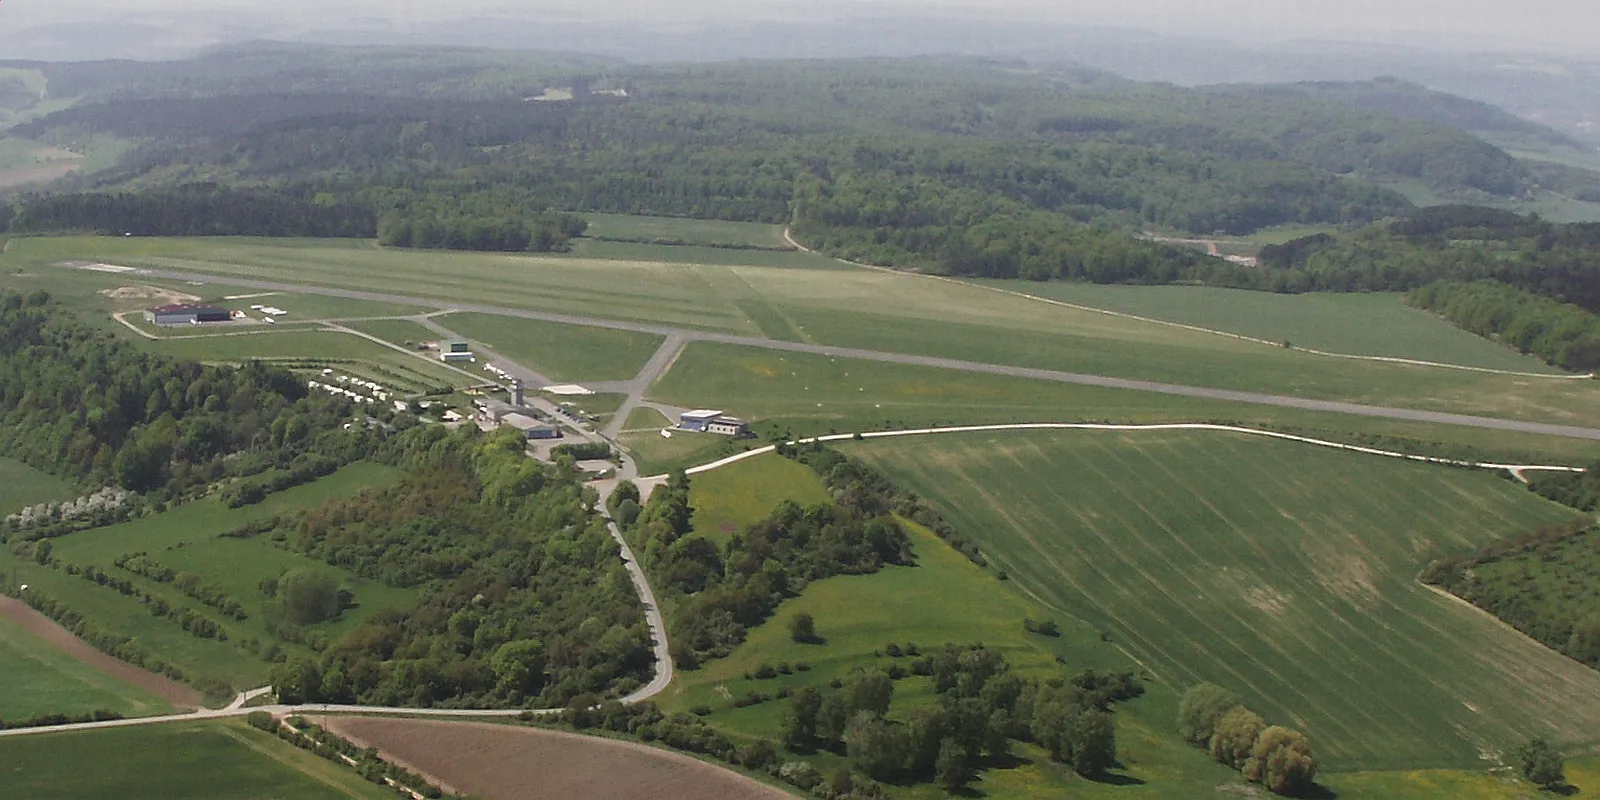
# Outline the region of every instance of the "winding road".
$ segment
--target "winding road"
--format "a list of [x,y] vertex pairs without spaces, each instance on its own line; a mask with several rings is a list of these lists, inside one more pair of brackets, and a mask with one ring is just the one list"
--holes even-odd
[[[938,357],[840,347],[691,330],[611,319],[485,305],[451,303],[450,309],[532,320],[659,335],[677,343],[709,342],[804,354],[837,357],[1027,379],[1324,412],[1600,441],[1600,429],[1588,427],[1390,407],[1254,392],[1201,387],[1088,374],[978,362]],[[183,272],[138,269],[126,274],[177,281],[218,282],[255,289],[438,308],[443,306],[436,300],[403,295]]]

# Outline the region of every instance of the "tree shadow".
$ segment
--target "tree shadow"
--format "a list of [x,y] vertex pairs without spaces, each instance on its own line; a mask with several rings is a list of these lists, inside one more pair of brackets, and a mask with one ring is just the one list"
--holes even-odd
[[1559,786],[1547,787],[1544,791],[1565,797],[1573,797],[1579,795],[1582,791],[1576,786],[1568,784],[1564,784]]
[[1145,785],[1146,781],[1124,773],[1104,772],[1094,776],[1086,776],[1087,781],[1112,786],[1136,786]]
[[1319,784],[1313,784],[1307,791],[1297,796],[1305,800],[1337,800],[1338,794],[1326,786]]

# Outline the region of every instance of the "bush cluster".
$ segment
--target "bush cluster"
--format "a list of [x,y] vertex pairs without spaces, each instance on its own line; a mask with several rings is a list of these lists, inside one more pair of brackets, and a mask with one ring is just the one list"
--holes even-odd
[[1249,780],[1260,783],[1274,793],[1290,796],[1303,795],[1314,786],[1317,766],[1306,737],[1300,732],[1282,726],[1270,726],[1257,714],[1244,707],[1237,696],[1216,685],[1202,683],[1188,689],[1180,703],[1179,734],[1191,744],[1207,749],[1217,762],[1239,770]]

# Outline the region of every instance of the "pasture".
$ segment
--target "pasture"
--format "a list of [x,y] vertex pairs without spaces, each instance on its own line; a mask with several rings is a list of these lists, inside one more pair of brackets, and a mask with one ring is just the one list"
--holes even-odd
[[586,213],[582,215],[589,223],[585,236],[600,239],[612,239],[651,242],[661,241],[689,244],[755,248],[779,248],[792,249],[783,238],[783,226],[771,224],[597,213]]
[[11,514],[25,507],[47,502],[73,500],[80,494],[66,481],[10,458],[0,456],[0,518]]
[[1136,286],[1024,281],[973,281],[980,285],[1079,305],[1277,342],[1290,342],[1293,346],[1354,355],[1417,359],[1475,367],[1557,375],[1560,370],[1457,327],[1432,314],[1405,306],[1401,294],[1385,293],[1287,295],[1199,286]]
[[31,800],[304,800],[393,800],[394,791],[363,780],[358,774],[245,725],[242,721],[182,723],[82,732],[31,735],[0,739],[0,795]]
[[[259,588],[263,579],[274,578],[293,568],[312,567],[332,574],[354,592],[358,606],[334,621],[317,627],[333,639],[368,617],[388,609],[403,610],[415,602],[416,590],[395,589],[277,547],[259,537],[237,538],[221,536],[244,524],[320,504],[330,498],[349,496],[367,487],[386,484],[397,475],[391,468],[357,463],[316,482],[274,494],[259,504],[231,510],[211,497],[162,513],[114,526],[86,530],[53,540],[53,557],[64,565],[97,566],[176,608],[188,608],[219,623],[229,634],[228,641],[198,638],[111,588],[18,557],[8,550],[0,552],[0,569],[12,573],[18,582],[29,583],[104,628],[131,636],[141,648],[179,666],[192,676],[218,679],[238,688],[259,686],[271,665],[246,649],[247,639],[269,644],[278,640],[265,629],[264,612],[268,599]],[[203,583],[218,587],[245,609],[246,620],[232,620],[182,593],[172,583],[161,583],[112,566],[119,555],[144,552],[163,565],[202,576]],[[300,652],[301,645],[278,643],[286,652]]]
[[1434,554],[1472,550],[1490,539],[1572,515],[1506,480],[1486,475],[1224,433],[1075,431],[931,436],[847,444],[843,447],[930,500],[1036,601],[1087,621],[1159,678],[1177,688],[1207,679],[1236,691],[1269,720],[1306,729],[1322,765],[1332,771],[1470,766],[1534,735],[1587,744],[1600,721],[1600,674],[1549,651],[1474,609],[1415,582],[1416,573]]
[[7,618],[0,616],[0,675],[5,675],[6,687],[0,694],[0,720],[20,720],[46,713],[82,714],[100,710],[112,711],[130,717],[167,713],[171,707],[163,700],[81,662]]
[[892,428],[1028,422],[1099,421],[1140,422],[1223,421],[1254,425],[1286,426],[1339,440],[1358,433],[1445,444],[1509,459],[1551,460],[1581,464],[1600,456],[1600,445],[1584,440],[1347,415],[944,370],[711,343],[691,343],[650,392],[651,399],[681,407],[710,407],[757,420],[759,432],[807,435]]
[[[1591,382],[1547,380],[1340,359],[1094,312],[1061,307],[960,282],[869,269],[812,270],[552,256],[396,252],[343,242],[309,241],[288,244],[256,239],[61,239],[16,239],[3,263],[29,267],[77,258],[218,275],[219,282],[233,275],[428,297],[439,303],[481,304],[582,314],[720,332],[1168,382],[1566,423],[1600,417],[1600,388]],[[1409,358],[1435,354],[1434,347],[1408,345],[1393,351]],[[1392,307],[1393,314],[1410,321],[1390,323],[1389,331],[1418,322],[1408,308]],[[1460,347],[1494,347],[1455,338]],[[719,250],[722,255],[760,252]]]
[[468,339],[487,347],[528,368],[557,381],[614,381],[632,379],[661,345],[665,337],[648,334],[600,328],[569,325],[474,313],[456,313],[436,318],[438,323]]

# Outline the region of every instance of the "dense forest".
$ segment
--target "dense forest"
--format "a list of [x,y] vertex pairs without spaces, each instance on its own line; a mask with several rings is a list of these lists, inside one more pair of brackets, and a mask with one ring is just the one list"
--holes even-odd
[[[521,54],[451,52],[430,63],[425,52],[264,47],[191,62],[129,69],[121,80],[91,65],[38,67],[54,89],[82,93],[78,105],[19,124],[12,134],[64,146],[107,136],[135,145],[115,168],[77,180],[76,189],[101,191],[207,182],[272,186],[346,201],[376,187],[414,193],[435,210],[483,192],[512,201],[520,216],[552,208],[799,223],[804,233],[838,254],[888,264],[970,271],[968,251],[994,246],[1001,251],[986,272],[1042,275],[1038,252],[1080,248],[1086,223],[1127,233],[1148,226],[1202,233],[1243,232],[1282,223],[1363,223],[1405,210],[1409,203],[1377,182],[1402,179],[1468,197],[1508,196],[1531,190],[1539,178],[1507,154],[1447,124],[1392,115],[1328,92],[1190,89],[1133,82],[1072,65],[1009,65],[976,58],[639,66]],[[521,241],[488,223],[478,241]],[[968,241],[950,233],[989,221],[984,237]],[[551,86],[568,88],[571,100],[535,101]],[[397,220],[390,235],[403,241],[406,225]]]
[[323,394],[310,395],[301,381],[289,373],[253,363],[237,368],[208,366],[149,354],[96,328],[89,327],[41,293],[28,296],[0,293],[0,447],[7,455],[85,487],[116,486],[158,502],[180,499],[204,491],[210,483],[288,466],[309,453],[345,464],[370,446],[365,431],[342,429],[350,415],[347,406]]

